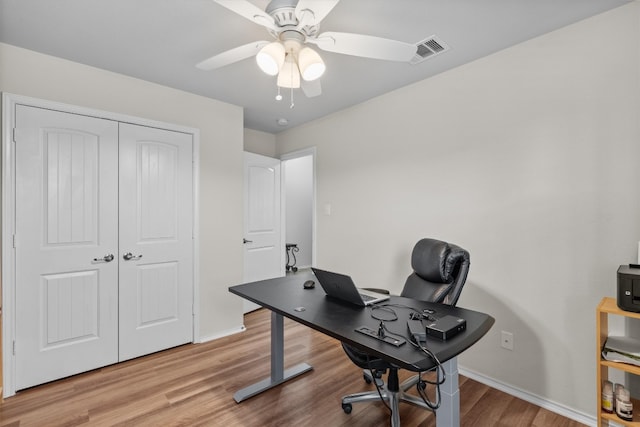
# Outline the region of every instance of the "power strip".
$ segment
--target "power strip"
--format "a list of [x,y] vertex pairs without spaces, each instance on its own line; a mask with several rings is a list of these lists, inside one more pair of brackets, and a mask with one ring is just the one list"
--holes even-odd
[[399,337],[388,336],[386,335],[382,337],[378,335],[378,331],[370,328],[366,326],[362,326],[355,329],[355,331],[371,337],[387,343],[399,347],[407,342],[404,339]]

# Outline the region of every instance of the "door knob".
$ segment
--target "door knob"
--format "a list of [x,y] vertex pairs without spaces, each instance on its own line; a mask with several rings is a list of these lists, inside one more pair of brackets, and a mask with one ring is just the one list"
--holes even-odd
[[114,256],[113,254],[108,254],[101,258],[95,258],[94,257],[93,262],[105,262],[107,263],[113,261],[115,257]]
[[135,255],[135,256],[130,252],[128,252],[123,255],[123,259],[126,261],[133,260],[137,260],[141,258],[142,258],[143,255]]
[[248,240],[245,238],[243,238],[243,244],[251,243],[253,242],[252,240]]

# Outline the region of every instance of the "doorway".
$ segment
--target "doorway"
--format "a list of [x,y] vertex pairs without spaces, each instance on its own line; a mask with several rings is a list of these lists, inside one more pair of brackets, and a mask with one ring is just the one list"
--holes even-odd
[[287,266],[296,268],[287,268],[288,273],[301,269],[307,269],[315,265],[315,148],[286,154],[282,156],[284,214],[285,218],[284,236],[286,245],[290,247],[288,251],[289,261]]
[[[243,238],[244,256],[244,268],[243,281],[248,282],[268,279],[285,275],[286,244],[296,244],[298,250],[295,254],[296,258],[296,269],[312,267],[315,262],[315,148],[285,154],[279,159],[251,153],[245,151],[244,184],[244,234]],[[245,314],[260,307],[249,301],[243,300],[243,310]]]

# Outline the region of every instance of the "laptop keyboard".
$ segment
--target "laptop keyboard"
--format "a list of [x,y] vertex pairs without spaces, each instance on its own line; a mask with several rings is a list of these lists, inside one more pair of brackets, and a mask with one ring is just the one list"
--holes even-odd
[[376,298],[369,295],[364,294],[360,294],[360,295],[365,302],[370,301],[376,299]]

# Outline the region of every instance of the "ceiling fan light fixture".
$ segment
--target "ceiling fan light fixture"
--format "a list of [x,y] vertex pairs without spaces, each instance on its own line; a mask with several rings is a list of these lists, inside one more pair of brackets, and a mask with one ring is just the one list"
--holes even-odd
[[272,42],[263,47],[256,56],[256,61],[261,70],[267,74],[273,76],[278,74],[282,66],[285,59],[285,47],[279,42]]
[[298,66],[303,79],[307,81],[312,81],[322,76],[326,69],[326,67],[320,55],[314,50],[309,47],[303,47],[298,54]]
[[292,54],[287,54],[284,63],[281,68],[277,80],[277,86],[285,88],[300,88],[300,73],[298,67]]

